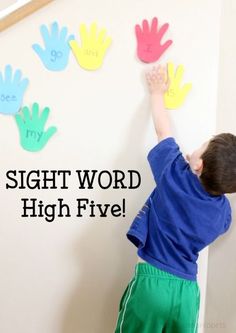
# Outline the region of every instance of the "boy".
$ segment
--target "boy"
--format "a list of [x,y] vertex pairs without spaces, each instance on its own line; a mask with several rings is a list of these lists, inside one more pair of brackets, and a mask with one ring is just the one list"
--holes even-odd
[[158,144],[151,149],[147,157],[152,171],[156,186],[148,198],[131,225],[127,233],[127,238],[136,246],[139,259],[135,267],[135,273],[125,290],[120,301],[115,333],[197,333],[197,328],[200,300],[200,291],[197,279],[197,261],[199,252],[228,230],[231,223],[231,208],[228,200],[224,194],[236,192],[236,136],[229,133],[218,134],[204,144],[185,160],[172,134],[169,118],[164,106],[164,95],[169,85],[165,67],[159,66],[146,74],[147,83],[149,87],[154,125],[158,138]]

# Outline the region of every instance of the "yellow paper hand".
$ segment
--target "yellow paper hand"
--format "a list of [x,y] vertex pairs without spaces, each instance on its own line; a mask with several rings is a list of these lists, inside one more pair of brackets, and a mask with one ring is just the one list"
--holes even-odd
[[69,41],[70,46],[79,64],[82,68],[90,70],[95,70],[102,66],[104,56],[107,49],[111,43],[111,37],[105,37],[106,33],[106,29],[102,29],[99,33],[98,31],[96,23],[92,23],[89,32],[84,24],[80,24],[80,28],[81,46],[74,40]]
[[167,92],[165,93],[164,97],[165,103],[165,107],[168,109],[176,109],[180,107],[183,104],[186,97],[192,87],[191,83],[186,84],[182,87],[180,86],[184,71],[184,67],[185,66],[181,65],[177,67],[176,74],[175,72],[173,63],[168,63],[168,75],[170,82],[169,88]]

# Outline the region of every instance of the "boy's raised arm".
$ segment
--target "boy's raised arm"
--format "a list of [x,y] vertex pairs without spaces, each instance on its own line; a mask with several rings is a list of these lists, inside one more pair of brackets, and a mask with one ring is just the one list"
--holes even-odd
[[166,66],[157,65],[159,66],[153,68],[153,69],[146,73],[146,78],[150,94],[150,99],[152,115],[153,120],[156,132],[158,137],[158,142],[168,137],[173,136],[169,116],[164,104],[164,93],[168,90],[169,84],[169,79],[168,79]]

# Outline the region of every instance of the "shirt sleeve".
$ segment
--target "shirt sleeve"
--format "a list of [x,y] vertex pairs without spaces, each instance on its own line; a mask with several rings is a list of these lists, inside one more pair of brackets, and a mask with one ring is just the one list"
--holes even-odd
[[227,232],[231,225],[232,221],[232,211],[229,200],[228,199],[224,194],[223,196],[225,197],[226,201],[225,209],[221,208],[222,214],[220,216],[220,220],[224,222],[222,223],[221,221],[222,226],[218,236],[221,235],[222,235]]
[[145,245],[148,233],[148,228],[149,218],[150,208],[152,200],[152,196],[154,195],[155,189],[154,189],[147,200],[146,201],[143,206],[139,211],[137,215],[133,221],[127,233],[126,234],[127,238],[138,248],[141,248]]
[[161,176],[167,166],[170,164],[180,155],[182,156],[182,154],[180,150],[178,145],[173,137],[167,137],[161,141],[148,152],[147,158],[149,163],[156,183],[160,181]]
[[230,209],[225,223],[224,228],[224,233],[229,230],[232,220],[231,209]]
[[[131,227],[126,234],[126,236],[130,242],[131,241],[137,248],[141,248],[145,246],[148,231],[146,228],[140,225],[139,226],[136,224],[137,220],[137,217],[136,219],[132,225],[132,229]],[[138,229],[135,229],[136,228]]]

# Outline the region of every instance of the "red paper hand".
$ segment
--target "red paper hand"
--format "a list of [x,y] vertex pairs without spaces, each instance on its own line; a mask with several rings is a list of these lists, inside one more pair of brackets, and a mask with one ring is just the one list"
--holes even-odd
[[169,40],[162,45],[161,44],[161,40],[163,36],[167,30],[170,24],[166,23],[160,28],[158,32],[158,18],[153,18],[150,28],[147,19],[143,20],[142,25],[142,30],[140,25],[135,25],[135,29],[137,41],[137,54],[139,59],[144,62],[149,63],[157,61],[165,51],[172,43],[172,40]]

